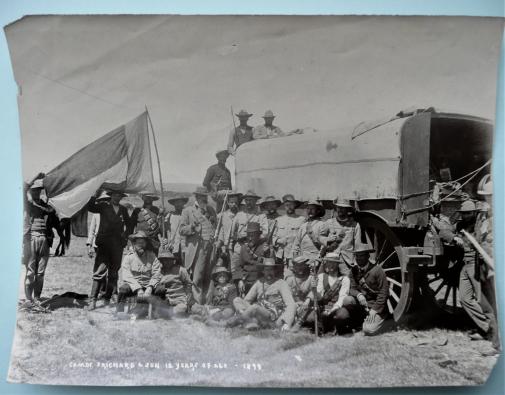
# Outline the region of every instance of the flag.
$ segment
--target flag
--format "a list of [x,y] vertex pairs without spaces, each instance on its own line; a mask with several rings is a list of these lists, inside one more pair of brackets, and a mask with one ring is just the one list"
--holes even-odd
[[100,187],[116,190],[121,190],[127,193],[136,193],[156,190],[153,177],[146,111],[135,119],[119,127],[83,148],[48,173],[44,179],[44,184],[49,204],[53,206],[61,218],[71,217],[84,207],[89,200]]

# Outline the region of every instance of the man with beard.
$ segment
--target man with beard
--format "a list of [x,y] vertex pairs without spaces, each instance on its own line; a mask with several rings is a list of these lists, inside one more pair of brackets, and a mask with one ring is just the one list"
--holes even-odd
[[133,210],[131,217],[131,232],[142,230],[148,235],[148,244],[147,248],[152,250],[156,254],[158,253],[161,235],[160,216],[160,211],[158,207],[154,206],[153,202],[160,199],[156,194],[142,194],[141,197],[143,201],[142,209],[138,207]]
[[[276,243],[278,228],[278,219],[280,216],[277,210],[281,205],[281,201],[272,196],[268,196],[263,199],[259,205],[260,209],[264,212],[259,216],[260,220],[260,224],[263,224],[264,232],[263,236],[266,242],[274,249]],[[271,251],[271,255],[274,256],[276,251]]]
[[242,323],[246,324],[246,329],[252,330],[262,328],[269,328],[274,327],[279,328],[283,331],[290,330],[294,321],[296,310],[296,305],[288,285],[284,280],[278,278],[278,271],[282,269],[282,265],[276,264],[274,258],[266,258],[260,266],[263,272],[263,277],[257,280],[244,298],[236,298],[233,303],[234,307],[238,314],[238,318],[230,322],[229,325],[234,325]]
[[296,321],[292,328],[292,332],[297,332],[306,322],[312,310],[310,305],[314,302],[311,293],[316,286],[316,277],[310,273],[311,271],[309,264],[310,259],[302,255],[293,259],[292,265],[292,269],[285,279],[290,289],[297,307],[296,316]]
[[124,248],[126,246],[130,220],[128,213],[126,208],[120,204],[121,199],[127,195],[119,191],[114,191],[110,192],[110,202],[96,200],[100,193],[100,189],[95,196],[91,198],[87,205],[90,212],[100,214],[100,226],[96,237],[97,253],[93,270],[93,278],[89,309],[92,310],[96,308],[96,301],[102,284],[105,283],[104,305],[109,305],[112,295],[117,288],[118,272],[121,266],[121,262]]
[[59,222],[54,209],[41,199],[41,194],[43,187],[43,180],[40,178],[33,180],[26,193],[26,207],[27,227],[25,231],[30,239],[24,241],[30,245],[23,252],[29,256],[22,258],[26,264],[25,285],[26,304],[39,303],[43,288],[45,272],[49,258],[50,248],[52,244],[54,236],[52,228],[58,230]]
[[228,193],[227,206],[227,210],[223,213],[218,215],[218,221],[220,216],[222,216],[221,221],[221,227],[219,230],[217,245],[218,249],[221,249],[221,254],[227,257],[229,263],[233,252],[231,245],[232,237],[232,227],[234,219],[238,212],[242,194],[233,191]]
[[167,201],[174,207],[174,211],[167,214],[165,218],[165,228],[167,233],[166,238],[168,242],[167,249],[172,252],[178,265],[183,265],[183,256],[185,249],[184,238],[181,237],[180,233],[181,217],[182,211],[189,199],[186,197],[181,195],[177,195]]
[[330,237],[334,237],[335,240],[327,243],[326,250],[328,252],[335,251],[337,255],[341,256],[342,260],[340,264],[339,271],[344,275],[349,275],[354,257],[352,251],[354,248],[355,242],[360,236],[360,230],[359,225],[354,218],[354,209],[349,199],[338,198],[333,201],[336,216],[333,216],[326,221]]
[[265,257],[269,257],[269,247],[261,237],[261,229],[259,223],[255,222],[249,222],[247,226],[247,241],[242,244],[240,254],[239,265],[232,270],[232,280],[237,284],[237,288],[240,295],[244,295],[258,278],[258,269],[257,265],[261,263]]
[[216,214],[214,210],[208,203],[208,193],[206,189],[202,187],[198,187],[194,193],[195,201],[193,205],[186,207],[182,210],[181,219],[180,234],[185,237],[186,252],[185,253],[185,267],[191,273],[193,282],[193,296],[196,302],[200,304],[204,304],[204,298],[210,282],[210,276],[212,269],[210,266],[210,255],[212,248],[216,222]]
[[307,216],[304,223],[300,227],[293,243],[293,256],[303,255],[309,258],[311,263],[319,258],[321,247],[334,240],[334,239],[328,237],[328,229],[326,223],[320,218],[324,217],[325,211],[321,203],[315,200],[311,200],[306,203]]
[[296,214],[296,210],[302,203],[294,198],[292,194],[286,194],[282,199],[286,213],[277,219],[277,231],[275,243],[278,248],[276,250],[276,257],[284,263],[285,267],[291,269],[293,258],[293,253],[292,249],[295,238],[301,226],[305,220],[304,217]]
[[256,204],[260,197],[256,195],[254,191],[249,190],[242,196],[242,200],[245,204],[243,211],[239,211],[235,216],[232,223],[230,246],[231,253],[230,262],[230,267],[232,274],[236,271],[240,263],[241,246],[247,241],[247,228],[249,223],[252,222],[260,223],[260,216],[259,216]]
[[[381,267],[370,260],[370,253],[374,251],[368,241],[364,244],[361,240],[356,242],[353,252],[355,257],[356,265],[352,267],[351,278],[351,289],[348,293],[355,298],[359,306],[351,304],[347,307],[351,314],[351,318],[362,322],[362,328],[365,335],[377,335],[383,327],[388,313],[387,306],[387,301],[389,294],[389,285],[385,271]],[[359,307],[354,310],[349,310],[354,306]]]
[[473,246],[462,231],[465,231],[471,235],[476,234],[476,207],[474,202],[470,200],[465,200],[461,205],[459,210],[460,218],[456,223],[456,234],[453,238],[453,242],[461,248],[462,252],[464,265],[460,272],[459,289],[460,301],[462,306],[466,312],[474,322],[478,329],[479,334],[487,340],[491,341],[493,347],[498,350],[500,346],[498,328],[497,322],[493,307],[491,303],[482,288],[481,282],[487,280],[487,273],[476,268],[478,261],[477,254]]
[[144,231],[140,230],[128,237],[132,243],[133,248],[123,259],[121,266],[123,284],[119,287],[118,296],[118,303],[116,309],[117,312],[123,312],[125,303],[127,297],[136,295],[139,300],[150,297],[160,281],[161,277],[161,265],[156,255],[152,250],[148,249],[148,236]]

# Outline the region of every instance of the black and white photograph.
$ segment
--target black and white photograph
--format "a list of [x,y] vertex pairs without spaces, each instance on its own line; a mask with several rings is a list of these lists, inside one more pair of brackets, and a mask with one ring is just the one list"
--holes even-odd
[[305,387],[367,387],[476,386],[486,383],[501,353],[495,280],[495,257],[493,243],[493,202],[504,198],[493,194],[493,149],[499,55],[504,24],[501,18],[433,16],[36,15],[26,16],[4,27],[18,93],[23,185],[23,240],[20,270],[16,326],[7,380],[12,383],[105,386]]

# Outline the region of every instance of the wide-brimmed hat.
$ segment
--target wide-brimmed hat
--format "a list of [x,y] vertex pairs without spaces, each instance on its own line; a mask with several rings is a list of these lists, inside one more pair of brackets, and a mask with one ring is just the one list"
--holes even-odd
[[296,199],[295,198],[292,194],[287,194],[283,196],[282,199],[283,204],[288,203],[286,202],[291,202],[295,203],[296,207],[298,207],[303,204],[302,203],[302,202]]
[[218,275],[221,274],[226,274],[228,277],[228,281],[231,277],[231,273],[226,267],[222,266],[219,266],[215,268],[212,274],[212,279],[214,279],[215,280]]
[[351,208],[355,208],[352,205],[350,200],[345,198],[339,197],[338,197],[333,201],[333,205],[337,207]]
[[228,198],[233,197],[238,197],[239,202],[242,199],[243,195],[243,194],[238,192],[234,190],[230,190],[226,192],[228,193],[227,194]]
[[262,207],[266,204],[269,203],[275,203],[277,206],[278,208],[282,204],[280,200],[275,198],[274,196],[266,196],[259,204],[259,206]]
[[249,198],[260,199],[261,197],[257,195],[256,194],[253,190],[249,190],[244,194],[242,195],[242,199]]
[[157,194],[153,193],[144,193],[140,195],[143,201],[144,200],[149,199],[153,201],[159,200],[159,196]]
[[302,255],[295,257],[292,261],[293,265],[304,264],[302,265],[309,266],[310,260],[310,258],[304,255]]
[[342,258],[340,254],[334,252],[330,252],[325,255],[323,259],[323,263],[341,263],[343,262]]
[[173,197],[166,200],[171,204],[172,204],[177,201],[184,201],[186,203],[189,199],[188,197],[178,194]]
[[351,252],[355,254],[357,253],[368,252],[374,252],[375,250],[371,245],[370,243],[364,243],[360,241],[356,241],[354,248]]
[[44,187],[43,183],[43,179],[35,179],[30,187],[30,189],[43,189]]
[[480,181],[478,185],[478,187],[477,194],[485,196],[488,196],[493,194],[493,185],[492,181],[491,176],[490,174],[486,174]]
[[111,190],[109,191],[108,192],[109,196],[118,195],[119,195],[123,198],[128,196],[122,191],[116,190]]
[[459,212],[474,212],[476,211],[476,207],[475,203],[471,200],[466,200],[464,201],[463,201],[458,211]]
[[325,214],[325,209],[321,202],[317,200],[310,200],[304,203],[306,207],[313,206],[315,206],[317,209],[316,217],[323,217]]
[[148,239],[148,236],[145,231],[141,230],[138,230],[138,231],[128,236],[129,239],[133,241],[137,239]]
[[261,233],[261,227],[259,223],[257,222],[249,222],[247,225],[247,227],[246,232],[249,233],[257,232]]
[[246,110],[242,109],[238,112],[240,113],[235,114],[236,116],[240,118],[241,117],[246,117],[248,118],[252,116],[253,115],[252,113],[248,113]]
[[172,252],[167,249],[160,249],[158,253],[158,260],[165,259],[170,259],[175,260],[176,258]]
[[215,155],[217,159],[218,158],[221,156],[224,156],[229,157],[229,155],[230,155],[228,150],[221,150],[217,151]]
[[271,110],[267,110],[263,116],[263,118],[275,118],[275,116]]
[[95,199],[98,200],[106,200],[110,199],[110,196],[108,192],[106,191],[102,191],[98,198]]
[[200,186],[198,186],[194,192],[194,195],[206,196],[210,195],[209,194],[208,190],[204,187]]
[[262,262],[257,264],[261,269],[268,267],[278,268],[283,266],[283,265],[276,262],[274,258],[266,257],[268,258],[264,258]]

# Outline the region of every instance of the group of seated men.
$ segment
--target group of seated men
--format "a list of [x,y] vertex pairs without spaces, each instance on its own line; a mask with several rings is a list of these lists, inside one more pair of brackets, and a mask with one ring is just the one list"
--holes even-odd
[[[132,247],[123,259],[121,267],[123,283],[119,288],[118,311],[123,311],[125,302],[129,296],[136,295],[138,299],[151,301],[157,316],[174,317],[189,315],[212,324],[227,326],[243,325],[249,329],[276,327],[286,330],[298,331],[302,327],[315,328],[316,321],[323,332],[346,333],[362,326],[364,333],[372,335],[380,331],[387,315],[388,282],[384,271],[370,259],[371,244],[355,239],[359,228],[352,215],[353,209],[349,201],[338,199],[334,202],[336,216],[323,221],[325,211],[320,201],[305,202],[307,217],[299,216],[295,210],[303,204],[291,195],[285,195],[282,202],[270,196],[262,199],[252,191],[242,194],[231,191],[227,193],[226,206],[217,217],[208,202],[206,192],[200,188],[195,193],[195,203],[182,208],[175,203],[176,210],[166,217],[168,231],[166,240],[173,240],[176,236],[181,238],[176,249],[169,243],[162,242],[156,257],[148,232],[138,230],[129,236]],[[219,253],[213,263],[209,257],[212,248]],[[282,204],[286,214],[280,215],[277,211]]]

